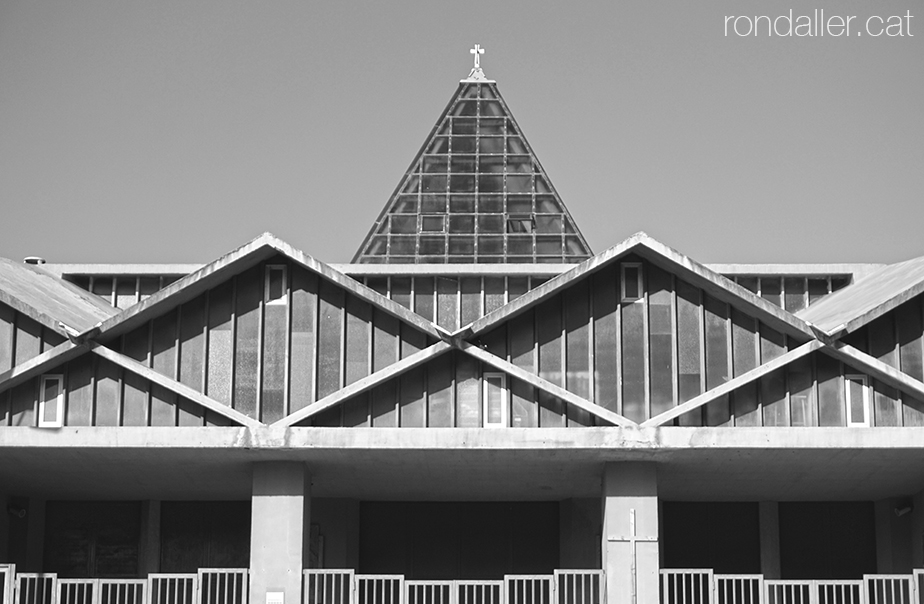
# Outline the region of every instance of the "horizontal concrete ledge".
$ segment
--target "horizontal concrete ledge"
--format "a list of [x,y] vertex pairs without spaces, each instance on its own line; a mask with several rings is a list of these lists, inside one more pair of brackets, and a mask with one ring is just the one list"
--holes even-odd
[[81,276],[85,275],[100,276],[130,276],[161,275],[184,276],[202,268],[203,264],[193,264],[189,263],[179,264],[84,264],[50,263],[41,266],[43,270],[62,276]]
[[706,267],[718,273],[728,276],[796,276],[813,277],[845,275],[850,275],[857,279],[861,279],[870,273],[883,268],[885,264],[862,263],[854,264],[845,263],[791,264],[771,264],[705,264]]
[[649,454],[695,450],[924,450],[924,427],[886,428],[705,428],[682,427],[630,428],[523,428],[500,429],[466,428],[311,428],[145,427],[73,427],[53,429],[22,427],[0,427],[0,449],[51,449],[74,448],[99,449],[216,449],[276,451],[299,450],[312,451],[425,450],[460,451],[471,450],[504,451],[529,450],[591,452],[597,459],[605,459],[608,452],[619,455],[632,451]]
[[443,276],[447,277],[464,276],[522,276],[553,277],[575,268],[579,264],[329,264],[331,268],[352,277],[371,276]]

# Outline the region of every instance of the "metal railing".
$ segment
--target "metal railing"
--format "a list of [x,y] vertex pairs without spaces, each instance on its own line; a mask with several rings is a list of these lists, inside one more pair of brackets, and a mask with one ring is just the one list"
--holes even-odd
[[58,604],[146,604],[145,595],[145,588],[147,581],[143,579],[57,579],[56,584],[54,601]]
[[815,604],[814,581],[798,580],[765,580],[766,596],[765,604]]
[[714,580],[713,571],[706,569],[671,569],[661,571],[661,584],[660,588],[662,604],[711,604],[714,587]]
[[404,575],[355,574],[356,604],[402,604],[404,593]]
[[[303,604],[605,604],[603,570],[558,570],[548,575],[508,575],[502,580],[408,581],[401,575],[355,574],[353,570],[309,569],[303,571]],[[59,579],[56,574],[16,573],[14,564],[0,565],[0,604],[249,604],[249,569],[201,569],[196,573],[153,573],[144,579]]]
[[715,574],[714,578],[715,584],[715,603],[720,604],[761,604],[764,590],[764,580],[762,575],[746,574]]
[[[550,575],[508,575],[502,580],[406,581],[403,575],[356,574],[351,570],[308,569],[303,572],[303,604],[606,604],[603,570],[558,570]],[[716,574],[707,569],[665,569],[660,571],[661,604],[924,604],[924,568],[905,575],[868,575],[856,580],[771,580],[759,575]],[[13,565],[0,565],[0,604],[249,604],[249,569],[201,569],[196,573],[152,574],[146,579],[59,579],[55,573],[16,573]]]
[[663,569],[661,573],[661,604],[924,604],[924,569],[919,569],[908,575],[865,575],[861,580],[793,580],[765,579],[760,575],[732,575],[714,574],[706,569]]
[[14,564],[0,564],[0,604],[12,604],[14,588],[15,566]]
[[305,569],[304,574],[304,589],[303,604],[352,604],[354,580],[354,570],[335,570]]
[[55,601],[60,604],[97,604],[98,588],[98,580],[94,579],[58,579],[56,583],[56,592]]
[[145,595],[145,589],[148,582],[144,579],[99,579],[99,599],[98,604],[146,604]]
[[817,595],[817,604],[866,604],[864,589],[864,585],[862,580],[819,580],[814,582],[815,586],[814,590]]
[[148,575],[148,604],[197,604],[198,594],[198,574],[192,573],[158,573]]
[[248,585],[249,569],[199,569],[198,574],[198,604],[247,604],[248,598]]
[[53,604],[56,596],[56,587],[57,575],[53,573],[17,573],[15,583],[16,592],[13,597],[14,604]]
[[603,604],[604,600],[603,587],[604,589],[603,570],[555,570],[554,575],[554,587],[557,594],[557,604]]
[[550,575],[506,575],[504,581],[507,604],[552,604],[552,597],[554,589],[554,577]]
[[456,587],[455,591],[457,599],[456,604],[504,604],[504,581],[500,580],[486,580],[482,581],[470,580],[463,581],[455,581]]
[[454,604],[455,600],[454,595],[455,586],[454,581],[448,581],[432,580],[428,581],[410,580],[405,580],[405,604]]
[[903,604],[907,602],[917,601],[914,597],[917,587],[920,583],[914,575],[864,575],[865,591],[868,597],[868,604]]

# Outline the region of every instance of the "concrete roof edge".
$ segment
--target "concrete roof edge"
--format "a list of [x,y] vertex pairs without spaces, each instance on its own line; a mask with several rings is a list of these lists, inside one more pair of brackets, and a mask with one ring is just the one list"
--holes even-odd
[[574,268],[578,264],[378,264],[335,264],[328,264],[328,266],[348,276],[503,276],[556,276]]
[[526,311],[543,300],[566,288],[570,283],[596,272],[617,259],[625,255],[649,238],[645,233],[636,233],[625,240],[575,266],[566,272],[562,273],[494,311],[474,321],[471,325],[460,328],[456,333],[463,333],[470,332],[474,334],[483,332]]
[[[212,281],[218,281],[222,275],[233,273],[234,268],[246,269],[248,260],[254,260],[256,254],[260,249],[276,251],[270,244],[271,234],[264,234],[237,248],[223,255],[214,261],[183,277],[113,317],[103,322],[96,328],[88,330],[81,335],[94,337],[124,326],[127,322],[132,325],[140,323],[156,313],[169,310],[185,302],[187,297],[192,297],[205,290]],[[177,297],[182,291],[193,292],[192,296]]]
[[260,236],[194,271],[97,326],[85,331],[83,335],[87,337],[95,337],[112,332],[117,333],[130,329],[159,314],[170,310],[207,290],[232,275],[237,274],[276,254],[281,254],[300,264],[309,270],[333,282],[404,321],[437,338],[448,333],[408,310],[364,285],[300,251],[270,233],[265,233]]
[[703,265],[713,271],[724,275],[747,276],[768,276],[772,275],[787,276],[808,276],[850,275],[856,279],[860,279],[888,265],[871,263],[856,264],[850,263],[795,263],[791,264],[777,263],[760,263],[752,264],[730,263],[707,263]]
[[656,256],[647,258],[656,264],[659,259],[666,261],[670,266],[661,266],[666,270],[678,272],[692,279],[693,284],[718,297],[725,298],[725,301],[738,306],[774,328],[791,334],[797,333],[810,339],[816,337],[811,325],[800,318],[762,298],[732,281],[720,273],[715,272],[706,265],[701,264],[682,253],[648,236],[642,242],[643,247],[654,252]]
[[113,276],[178,275],[187,275],[203,267],[204,263],[161,264],[155,263],[150,264],[142,263],[107,263],[105,264],[48,264],[42,265],[43,269],[60,277],[67,276]]

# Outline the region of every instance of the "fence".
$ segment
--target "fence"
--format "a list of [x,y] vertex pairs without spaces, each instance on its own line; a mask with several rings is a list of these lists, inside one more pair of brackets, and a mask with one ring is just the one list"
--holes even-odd
[[554,589],[553,576],[539,575],[507,575],[504,580],[505,584],[505,592],[508,604],[552,604],[552,596]]
[[248,579],[249,573],[248,569],[200,569],[198,573],[199,596],[197,604],[247,604],[248,596]]
[[409,580],[405,582],[405,604],[453,604],[454,600],[454,592],[455,586],[454,581],[419,581]]
[[715,600],[717,604],[761,604],[764,587],[764,580],[762,575],[726,575],[718,574],[714,576],[715,586]]
[[352,570],[325,570],[309,569],[304,571],[304,595],[303,600],[304,604],[351,604],[354,581],[354,574]]
[[924,570],[919,569],[910,575],[867,575],[857,580],[775,580],[765,579],[760,575],[731,575],[713,574],[711,570],[697,569],[670,569],[661,571],[661,604],[924,604]]
[[404,596],[404,575],[396,575],[356,574],[355,579],[357,604],[401,604]]
[[53,604],[55,596],[57,576],[52,573],[43,574],[33,573],[17,573],[15,582],[16,590],[13,600],[14,604]]
[[558,598],[558,604],[603,604],[604,600],[603,591],[603,570],[555,570],[554,575],[554,585]]
[[15,571],[15,565],[9,564],[0,564],[0,604],[12,604],[13,590]]
[[191,573],[156,573],[148,576],[148,604],[196,604],[198,596],[198,575]]
[[661,570],[661,603],[666,604],[711,604],[714,585],[713,571],[705,569],[672,569],[668,571]]
[[245,569],[202,569],[197,573],[168,574],[160,573],[152,574],[146,579],[60,579],[54,574],[19,573],[14,575],[12,565],[0,565],[0,604],[248,604],[248,583],[249,571]]
[[[402,575],[355,574],[352,570],[312,570],[304,570],[303,604],[605,604],[603,571],[597,570],[559,570],[550,575],[508,575],[502,580],[406,581]],[[707,569],[665,569],[660,576],[661,604],[924,604],[924,568],[907,575],[867,575],[857,580],[770,580],[758,575],[738,575],[716,574]],[[14,565],[0,565],[0,604],[248,604],[249,574],[248,569],[200,569],[198,573],[152,574],[146,579],[59,579],[55,574],[16,573]]]
[[304,571],[304,604],[604,604],[603,591],[603,572],[599,570],[559,570],[550,575],[508,575],[502,580],[406,580],[400,575],[358,575],[349,570],[324,570],[310,569]]
[[870,604],[901,604],[905,602],[920,601],[914,597],[917,592],[918,598],[923,594],[918,588],[920,581],[913,575],[864,575],[865,588]]

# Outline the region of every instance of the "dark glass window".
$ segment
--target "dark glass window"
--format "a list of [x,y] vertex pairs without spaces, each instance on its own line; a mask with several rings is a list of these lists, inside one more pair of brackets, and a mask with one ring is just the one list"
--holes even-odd
[[[359,262],[382,263],[445,262],[546,262],[579,261],[590,257],[590,252],[501,100],[494,84],[464,84],[399,186],[382,219],[364,243],[359,256]],[[453,239],[431,237],[435,232],[461,236]],[[482,240],[474,235],[489,236]]]
[[534,224],[533,219],[529,216],[511,216],[507,221],[507,233],[532,233],[534,230]]
[[622,266],[622,285],[623,289],[622,294],[623,301],[633,301],[642,298],[641,277],[641,265],[634,263],[624,263]]
[[433,216],[421,216],[421,231],[426,232],[444,232],[445,228],[445,216],[441,215],[437,215]]

